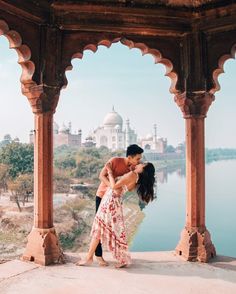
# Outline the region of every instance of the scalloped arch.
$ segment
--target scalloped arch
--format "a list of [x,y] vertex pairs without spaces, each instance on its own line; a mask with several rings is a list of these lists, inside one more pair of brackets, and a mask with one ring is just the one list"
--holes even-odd
[[221,87],[220,86],[218,78],[220,74],[224,73],[224,66],[225,62],[229,59],[235,59],[236,49],[236,42],[232,47],[229,54],[225,54],[219,58],[218,63],[218,68],[213,71],[213,75],[212,75],[215,86],[215,87],[210,90],[210,93],[214,94],[215,92],[220,90]]
[[[168,59],[164,58],[159,50],[150,48],[146,45],[143,43],[137,43],[125,38],[115,38],[111,40],[105,39],[104,39],[95,44],[91,43],[87,45],[83,48],[82,52],[78,52],[72,55],[71,60],[77,58],[82,59],[83,57],[83,51],[86,50],[90,50],[95,53],[97,50],[99,45],[102,45],[107,47],[108,49],[114,43],[119,42],[119,41],[124,45],[130,48],[130,49],[137,48],[135,49],[140,49],[142,53],[142,55],[150,54],[154,57],[154,62],[162,64],[166,67],[166,71],[165,76],[169,77],[171,80],[170,92],[174,94],[178,93],[179,92],[176,88],[178,77],[176,72],[174,72],[172,62]],[[66,75],[64,75],[64,88],[66,87],[68,82],[66,78]],[[71,70],[72,70],[73,67],[71,63],[70,65],[66,67],[66,71]]]
[[13,30],[10,30],[7,24],[4,20],[0,20],[0,36],[2,35],[6,37],[8,39],[9,43],[9,48],[11,49],[15,49],[18,55],[18,62],[21,66],[22,70],[22,75],[21,73],[20,81],[22,85],[22,89],[27,85],[37,84],[32,80],[32,77],[35,70],[35,66],[33,62],[30,60],[31,56],[31,52],[30,48],[26,45],[22,43],[22,39],[19,33]]

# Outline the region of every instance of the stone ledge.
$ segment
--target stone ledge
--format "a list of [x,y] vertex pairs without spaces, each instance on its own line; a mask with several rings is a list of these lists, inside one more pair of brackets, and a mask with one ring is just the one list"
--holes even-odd
[[66,253],[67,263],[62,265],[42,266],[38,266],[33,263],[14,260],[0,265],[0,273],[2,276],[7,266],[10,271],[17,267],[18,268],[15,272],[11,272],[11,277],[0,280],[0,290],[1,294],[17,294],[21,293],[28,294],[65,294],[75,293],[94,294],[116,294],[120,293],[149,294],[164,294],[168,293],[173,294],[197,294],[201,293],[214,294],[231,294],[236,293],[236,258],[222,256],[218,256],[209,263],[193,262],[186,262],[180,257],[175,255],[173,251],[163,251],[159,252],[130,252],[134,263],[128,268],[114,269],[114,261],[109,253],[103,254],[110,263],[108,267],[99,267],[97,263],[89,267],[82,267],[74,266],[79,257],[83,258],[85,253]]

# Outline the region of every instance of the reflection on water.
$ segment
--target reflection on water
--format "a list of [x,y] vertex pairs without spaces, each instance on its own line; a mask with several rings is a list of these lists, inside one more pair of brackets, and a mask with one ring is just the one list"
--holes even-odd
[[183,164],[179,166],[169,167],[167,167],[156,171],[156,176],[158,184],[161,183],[159,184],[167,183],[168,181],[168,175],[170,175],[174,173],[176,173],[181,177],[185,178],[185,170],[186,172],[185,165]]
[[[142,207],[145,217],[138,229],[130,247],[131,251],[146,251],[173,250],[176,246],[180,238],[180,233],[184,227],[185,223],[185,207],[186,203],[185,182],[185,167],[182,166],[163,170],[157,172],[157,199],[146,207]],[[206,165],[206,225],[210,233],[218,254],[236,257],[236,216],[235,212],[236,202],[236,188],[234,176],[236,169],[236,160],[226,160],[211,163]]]

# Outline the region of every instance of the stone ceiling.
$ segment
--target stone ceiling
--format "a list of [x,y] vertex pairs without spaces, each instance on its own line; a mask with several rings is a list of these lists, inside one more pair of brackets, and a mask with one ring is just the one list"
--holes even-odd
[[63,2],[68,3],[70,2],[73,3],[79,2],[82,3],[93,4],[91,3],[102,4],[106,3],[108,4],[112,4],[141,5],[163,5],[176,6],[197,7],[201,6],[205,4],[213,4],[218,2],[222,2],[223,1],[211,0],[118,0],[114,1],[110,0],[84,0],[80,1],[51,1],[57,3]]
[[76,4],[99,5],[119,6],[154,7],[163,6],[180,7],[197,8],[210,6],[211,7],[215,5],[221,5],[232,4],[235,0],[228,0],[224,1],[220,0],[69,0],[65,1],[61,0],[48,0],[50,1],[42,0],[21,1],[19,0],[0,0],[0,7],[2,3],[6,3],[10,5],[19,7],[23,8],[30,7],[37,7],[43,9],[49,10],[51,5],[51,7],[58,5],[72,5]]

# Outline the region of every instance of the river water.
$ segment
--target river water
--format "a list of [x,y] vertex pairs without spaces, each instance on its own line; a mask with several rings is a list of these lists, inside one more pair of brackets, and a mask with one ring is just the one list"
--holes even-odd
[[[157,174],[157,199],[143,209],[145,217],[139,227],[130,247],[130,251],[150,251],[173,250],[176,246],[180,238],[180,234],[185,224],[185,209],[186,201],[185,184],[186,180],[184,166],[171,171],[165,170]],[[206,226],[211,234],[212,241],[216,248],[217,254],[236,257],[236,164],[236,160],[223,160],[221,161],[213,162],[206,165]]]

